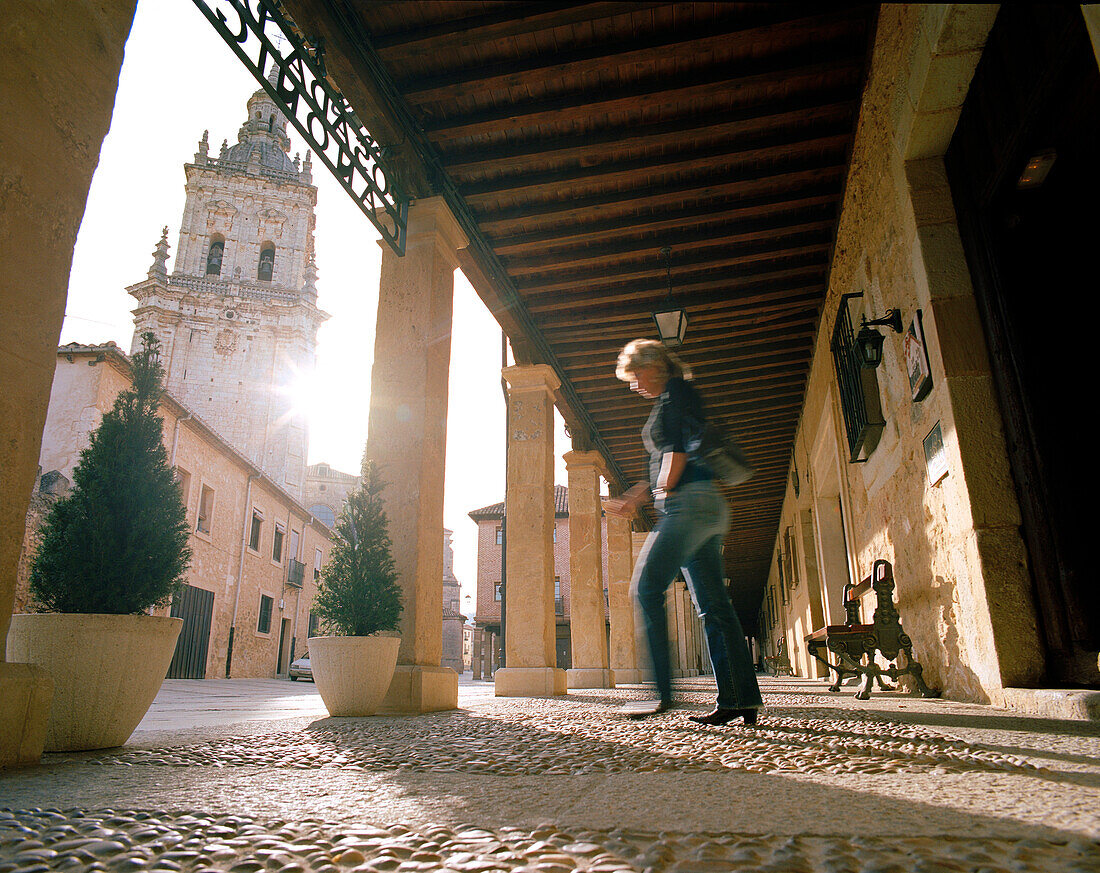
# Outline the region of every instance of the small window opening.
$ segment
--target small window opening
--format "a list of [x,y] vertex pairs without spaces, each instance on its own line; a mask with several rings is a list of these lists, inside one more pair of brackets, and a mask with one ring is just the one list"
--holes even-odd
[[276,523],[273,539],[272,560],[278,562],[282,562],[283,545],[283,541],[285,533],[284,527],[280,524]]
[[208,253],[206,268],[206,275],[221,275],[224,248],[224,241],[215,238],[211,243]]
[[273,605],[273,598],[266,595],[261,594],[260,601],[259,617],[257,627],[257,632],[262,633],[269,633],[271,628],[271,620]]
[[271,281],[273,276],[273,271],[275,255],[275,247],[270,244],[266,244],[261,250],[259,259],[258,272],[258,280],[263,281]]
[[259,551],[262,530],[263,516],[260,510],[254,509],[252,515],[249,542],[249,548],[254,551]]
[[196,525],[196,530],[208,534],[210,533],[211,528],[214,493],[213,489],[206,485],[203,485],[200,492],[199,508]]

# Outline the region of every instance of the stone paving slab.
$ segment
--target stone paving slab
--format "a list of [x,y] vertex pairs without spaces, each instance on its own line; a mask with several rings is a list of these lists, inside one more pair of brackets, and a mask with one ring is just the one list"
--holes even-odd
[[757,727],[704,728],[686,719],[713,701],[713,685],[705,681],[677,682],[681,708],[642,722],[617,717],[615,707],[647,694],[642,687],[582,691],[552,700],[493,699],[485,685],[460,689],[460,711],[423,716],[352,719],[283,718],[206,727],[184,717],[182,730],[145,732],[120,750],[46,756],[39,767],[0,774],[0,873],[43,873],[54,870],[417,870],[662,871],[755,870],[890,871],[895,870],[1100,871],[1100,725],[1029,718],[971,705],[883,694],[861,703],[848,690],[833,696],[805,679],[763,682],[767,710]]

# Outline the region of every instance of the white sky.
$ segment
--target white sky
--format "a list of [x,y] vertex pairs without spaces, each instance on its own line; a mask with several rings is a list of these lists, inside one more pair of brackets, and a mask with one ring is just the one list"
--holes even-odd
[[[192,160],[204,128],[210,131],[210,152],[216,156],[223,138],[234,144],[246,114],[246,100],[259,86],[190,0],[141,0],[127,45],[111,126],[104,143],[75,250],[61,342],[102,343],[112,339],[128,352],[133,331],[131,310],[137,302],[123,289],[145,278],[162,226],[169,226],[170,253],[174,257],[184,200],[184,163]],[[357,472],[366,437],[381,252],[376,231],[319,161],[314,160],[314,182],[318,188],[316,242],[319,306],[333,316],[319,331],[317,384],[310,410],[310,463],[325,461],[342,471]],[[464,596],[476,596],[476,527],[466,513],[504,498],[504,409],[500,383],[500,329],[460,271],[456,271],[444,523],[454,533],[455,573],[463,586],[463,612],[472,615]],[[557,482],[566,482],[562,454],[570,449],[558,415],[556,436]],[[293,128],[291,154],[307,149]]]

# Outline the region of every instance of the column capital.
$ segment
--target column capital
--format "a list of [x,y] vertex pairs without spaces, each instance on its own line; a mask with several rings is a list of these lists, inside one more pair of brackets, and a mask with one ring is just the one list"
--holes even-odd
[[603,457],[598,451],[581,451],[573,450],[562,454],[566,465],[567,472],[577,471],[593,467],[599,475],[605,475],[606,465]]
[[560,387],[560,381],[551,366],[543,364],[517,365],[503,368],[502,375],[508,385],[510,392],[543,391],[552,394]]
[[468,239],[441,196],[434,196],[414,201],[410,204],[408,216],[407,239],[407,248],[434,243],[438,249],[457,265],[456,252],[468,246]]

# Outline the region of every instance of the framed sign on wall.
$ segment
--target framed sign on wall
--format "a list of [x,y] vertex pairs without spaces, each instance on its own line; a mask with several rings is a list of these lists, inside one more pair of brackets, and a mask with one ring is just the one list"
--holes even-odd
[[905,334],[903,342],[903,349],[909,380],[912,401],[917,402],[925,398],[933,386],[922,321],[922,311],[918,309]]

